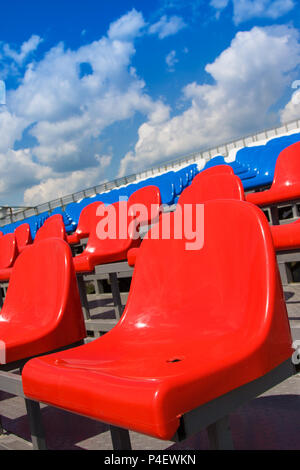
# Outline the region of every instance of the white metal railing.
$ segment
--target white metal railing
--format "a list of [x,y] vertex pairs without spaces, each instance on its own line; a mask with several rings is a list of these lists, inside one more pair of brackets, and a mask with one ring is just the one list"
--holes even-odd
[[33,208],[24,209],[18,212],[0,218],[0,226],[13,222],[24,219],[33,215],[37,215],[47,211],[51,211],[58,207],[64,208],[68,203],[78,201],[86,197],[90,197],[96,194],[100,194],[125,185],[152,177],[174,169],[174,168],[188,165],[202,160],[207,161],[217,155],[222,155],[226,158],[232,150],[262,142],[277,136],[284,135],[300,128],[300,118],[286,123],[276,127],[261,131],[224,143],[212,148],[195,152],[180,158],[172,160],[145,170],[142,172],[130,175],[120,178],[77,192],[62,197],[39,205]]

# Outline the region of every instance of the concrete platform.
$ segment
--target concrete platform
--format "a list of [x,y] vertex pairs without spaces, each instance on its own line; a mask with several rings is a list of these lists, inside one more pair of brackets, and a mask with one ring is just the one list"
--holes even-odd
[[[300,373],[282,383],[239,409],[230,416],[231,429],[235,448],[239,450],[300,450],[300,444]],[[51,407],[43,405],[42,410],[48,448],[55,450],[112,450],[112,445],[108,427],[104,424]],[[0,391],[0,413],[5,431],[0,437],[0,450],[32,450],[24,400],[18,397],[14,397]],[[206,431],[202,431],[186,441],[175,444],[171,442],[161,441],[135,433],[131,433],[132,446],[134,450],[201,450],[208,449],[208,442]],[[288,284],[284,289],[287,306],[294,339],[300,339],[300,294],[300,284]]]

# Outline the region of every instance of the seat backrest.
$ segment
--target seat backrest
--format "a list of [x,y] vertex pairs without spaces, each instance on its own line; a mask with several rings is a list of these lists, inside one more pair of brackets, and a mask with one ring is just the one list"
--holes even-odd
[[213,166],[212,166],[205,169],[200,172],[194,177],[193,182],[194,183],[195,183],[202,180],[201,179],[209,175],[224,174],[234,175],[234,171],[232,167],[230,165],[226,164],[221,164]]
[[19,253],[16,238],[13,232],[0,237],[0,269],[5,269],[13,266],[14,263]]
[[106,206],[100,204],[96,213],[96,219],[89,236],[86,248],[84,251],[93,255],[100,256],[118,252],[127,252],[128,249],[138,246],[140,242],[137,228],[139,224],[135,222],[135,218],[129,214],[129,208],[127,200]]
[[188,185],[189,181],[189,177],[187,168],[186,167],[177,171],[177,174],[181,176],[183,187],[184,188]]
[[[71,251],[67,243],[57,238],[49,238],[29,246],[18,257],[13,268],[7,293],[1,313],[2,321],[17,323],[25,327],[24,331],[35,329],[43,336],[44,335],[46,351],[52,349],[76,342],[85,337],[85,331],[84,322]],[[45,335],[50,335],[47,340]]]
[[[152,185],[141,188],[136,191],[130,196],[128,200],[129,210],[130,215],[137,216],[137,221],[140,226],[146,225],[150,225],[152,223],[157,222],[158,218],[161,208],[161,204],[162,204],[160,191],[157,186]],[[144,210],[138,210],[139,205],[143,205]],[[134,211],[132,212],[134,204],[137,211],[136,215]]]
[[204,171],[210,168],[214,168],[213,167],[222,165],[226,164],[225,160],[223,156],[219,155],[212,158],[207,162],[204,168]]
[[183,183],[182,177],[176,172],[174,172],[174,175],[173,180],[175,192],[176,196],[180,195],[182,192],[184,188]]
[[259,168],[260,160],[260,158],[265,148],[265,145],[259,145],[257,146],[249,147],[245,147],[241,149],[238,150],[236,154],[236,161],[240,163],[245,165],[248,168],[257,171],[257,168]]
[[24,248],[28,245],[32,243],[32,240],[29,223],[25,223],[20,225],[15,229],[15,235],[19,253],[20,252],[22,252]]
[[[181,355],[181,344],[192,341],[197,348],[197,339],[201,334],[201,341],[205,342],[207,337],[207,348],[220,348],[220,360],[222,360],[222,336],[240,331],[239,345],[236,345],[238,356],[243,358],[254,354],[259,362],[260,374],[286,360],[292,354],[290,329],[269,226],[266,217],[259,208],[247,202],[235,200],[215,200],[204,203],[204,246],[200,249],[187,249],[188,234],[180,238],[176,237],[172,231],[177,212],[162,215],[160,221],[161,228],[166,217],[170,219],[171,235],[168,239],[152,237],[152,228],[147,238],[143,240],[137,257],[128,300],[121,320],[113,330],[114,334],[122,335],[125,341],[133,340],[138,347],[139,341],[165,350],[167,360]],[[188,361],[193,359],[185,356],[184,360]]]
[[178,204],[183,205],[183,204],[200,203],[215,199],[232,199],[245,200],[244,191],[240,178],[231,174],[210,174],[204,175],[204,172],[202,178],[195,177],[193,182],[190,187],[185,189],[179,199]]
[[96,212],[99,205],[103,204],[104,203],[100,201],[96,201],[89,204],[83,208],[80,214],[78,224],[76,231],[77,235],[78,233],[79,238],[83,238],[88,237],[89,234],[92,226],[94,225],[96,218]]
[[281,188],[288,187],[294,185],[300,185],[300,141],[287,147],[279,153],[275,167],[275,170],[273,183],[271,188],[279,187]]
[[59,238],[63,240],[67,240],[67,237],[64,224],[63,222],[63,218],[61,214],[57,214],[50,217],[45,221],[43,225],[37,232],[34,241],[36,243],[42,240],[49,238]]
[[160,175],[155,178],[153,178],[155,184],[159,188],[161,195],[162,204],[166,204],[169,205],[173,204],[175,196],[175,187],[171,177],[167,174],[162,174],[164,175]]
[[77,202],[73,202],[71,203],[70,203],[66,206],[65,211],[67,215],[72,221],[73,223],[77,224],[79,220],[80,214],[82,210],[81,204]]
[[277,146],[278,144],[282,144],[283,146],[282,150],[286,147],[300,141],[300,133],[296,133],[292,134],[274,138],[270,140],[265,144],[268,146]]

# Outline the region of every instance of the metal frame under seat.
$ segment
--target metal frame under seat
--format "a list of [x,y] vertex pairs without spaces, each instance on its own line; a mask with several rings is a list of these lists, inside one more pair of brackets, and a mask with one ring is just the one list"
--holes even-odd
[[[175,442],[180,442],[206,428],[208,434],[210,449],[217,450],[230,450],[234,449],[229,422],[229,414],[239,407],[277,385],[300,371],[300,366],[295,366],[289,359],[261,377],[184,414],[180,419],[180,425],[176,433],[171,440]],[[31,400],[26,398],[23,391],[21,375],[14,374],[12,369],[22,369],[26,360],[11,364],[12,370],[7,366],[2,366],[0,370],[0,390],[24,398],[28,415],[33,448],[36,450],[46,450],[46,443],[44,430],[39,402]],[[110,431],[114,450],[131,450],[131,444],[129,430],[110,425]]]

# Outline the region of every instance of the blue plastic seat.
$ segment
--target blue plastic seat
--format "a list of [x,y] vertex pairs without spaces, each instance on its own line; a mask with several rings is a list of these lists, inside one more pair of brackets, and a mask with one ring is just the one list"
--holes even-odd
[[187,187],[189,183],[188,169],[184,168],[179,170],[175,173],[181,177],[182,181],[183,188]]
[[220,155],[215,157],[208,161],[202,171],[203,171],[209,168],[219,165],[229,165],[233,170],[236,175],[240,177],[241,180],[252,178],[256,176],[256,173],[247,166],[244,164],[238,161],[237,160],[230,163],[227,163],[224,158],[224,157]]
[[70,216],[66,215],[68,214],[60,208],[58,207],[59,208],[55,208],[51,213],[51,215],[59,214],[62,215],[65,228],[67,233],[73,232],[75,230],[76,222],[73,222]]
[[253,163],[257,172],[257,176],[251,180],[243,181],[244,189],[255,189],[260,187],[265,186],[271,185],[273,181],[276,162],[278,157],[280,153],[287,145],[287,141],[282,141],[280,142],[275,142],[271,145],[266,145],[264,146],[256,152],[256,161]]
[[171,176],[169,171],[168,173],[163,174],[156,177],[152,179],[154,184],[160,189],[162,204],[171,205],[174,203],[175,193],[175,186],[174,184],[172,174]]

